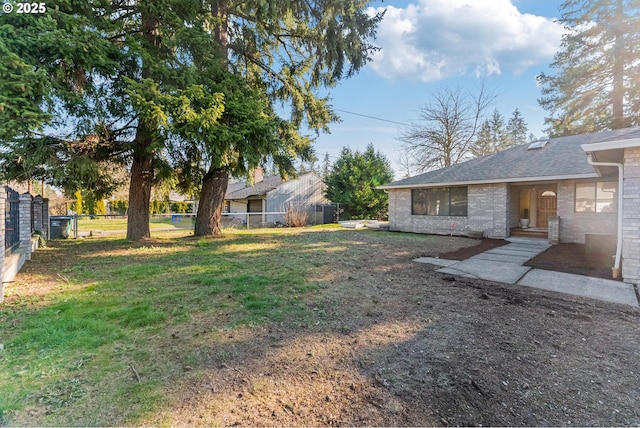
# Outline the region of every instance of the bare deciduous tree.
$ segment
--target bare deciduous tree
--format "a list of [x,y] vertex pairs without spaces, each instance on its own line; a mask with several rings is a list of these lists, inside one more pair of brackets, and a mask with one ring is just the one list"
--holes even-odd
[[459,89],[446,89],[433,94],[430,103],[421,108],[419,121],[401,129],[399,139],[402,143],[402,148],[407,158],[411,159],[416,170],[423,172],[432,169],[445,167],[453,165],[472,157],[470,152],[482,123],[486,109],[494,102],[496,96],[489,93],[484,83],[475,94]]
[[398,155],[395,163],[396,165],[395,172],[396,170],[396,177],[403,179],[410,177],[416,174],[417,170],[412,157],[405,151],[401,150]]

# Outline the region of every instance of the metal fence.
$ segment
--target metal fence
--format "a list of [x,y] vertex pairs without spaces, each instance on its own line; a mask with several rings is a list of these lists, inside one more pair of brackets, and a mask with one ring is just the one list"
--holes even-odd
[[287,212],[234,212],[230,213],[222,213],[222,227],[235,227],[239,226],[254,227],[270,227],[283,226]]
[[11,251],[20,245],[19,215],[19,193],[5,186],[6,192],[5,215],[5,250]]

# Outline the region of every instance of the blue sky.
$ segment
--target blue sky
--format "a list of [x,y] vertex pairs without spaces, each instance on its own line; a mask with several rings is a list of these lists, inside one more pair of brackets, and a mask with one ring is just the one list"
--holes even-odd
[[381,48],[370,63],[355,76],[342,82],[328,92],[332,105],[343,121],[331,124],[331,134],[321,134],[314,145],[320,162],[327,151],[334,162],[343,146],[363,150],[370,142],[387,157],[396,171],[400,145],[397,139],[401,125],[367,118],[345,112],[350,112],[402,123],[417,122],[420,108],[428,104],[430,95],[444,88],[475,91],[483,82],[498,98],[488,113],[497,108],[507,120],[518,107],[529,127],[529,131],[539,137],[543,136],[545,111],[540,108],[537,102],[540,92],[535,80],[536,75],[547,72],[561,41],[562,27],[556,20],[560,17],[559,0],[406,0],[398,1],[372,2],[373,9],[387,8],[386,15],[379,27],[375,44]]

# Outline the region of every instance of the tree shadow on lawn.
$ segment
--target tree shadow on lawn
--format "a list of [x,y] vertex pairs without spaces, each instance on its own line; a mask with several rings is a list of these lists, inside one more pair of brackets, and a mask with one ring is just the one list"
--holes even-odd
[[633,398],[640,392],[640,363],[628,361],[640,350],[637,326],[640,316],[637,310],[578,298],[570,301],[556,294],[481,281],[456,280],[436,274],[426,266],[407,263],[405,259],[396,259],[394,264],[384,265],[377,278],[371,274],[373,266],[368,264],[350,280],[327,288],[322,300],[314,302],[312,323],[281,322],[229,333],[228,337],[202,343],[185,377],[171,386],[176,399],[164,410],[140,422],[145,424],[262,425],[347,425],[422,426],[455,425],[629,425],[640,420]]
[[405,425],[422,425],[430,420],[441,426],[621,426],[638,424],[640,417],[634,398],[640,391],[640,365],[636,357],[640,333],[634,324],[640,321],[640,312],[604,302],[595,306],[587,300],[577,299],[569,301],[552,293],[518,289],[514,287],[463,279],[441,289],[437,298],[433,299],[429,324],[406,340],[367,350],[357,358],[368,362],[361,370],[394,396],[400,402]]
[[[570,354],[576,341],[600,339],[605,327],[619,335],[612,347],[614,365],[594,366],[595,354],[574,355],[575,368],[599,383],[609,376],[618,376],[632,394],[639,394],[637,375],[625,375],[617,360],[638,349],[637,312],[599,303],[573,303],[550,293],[485,283],[456,280],[411,260],[429,251],[446,252],[474,241],[457,238],[421,236],[365,231],[331,231],[326,233],[266,234],[217,240],[194,240],[126,250],[126,242],[107,244],[86,246],[101,257],[64,252],[76,247],[64,245],[50,258],[73,257],[80,268],[63,274],[81,290],[46,298],[41,306],[51,308],[45,317],[42,309],[13,307],[2,322],[10,326],[15,318],[37,317],[56,325],[56,305],[84,306],[83,318],[102,318],[100,309],[116,314],[110,321],[118,334],[91,350],[63,348],[54,361],[43,359],[38,373],[57,370],[56,379],[81,379],[87,387],[82,398],[57,408],[49,407],[50,415],[19,411],[11,424],[95,425],[439,425],[489,422],[565,424],[560,395],[544,402],[551,409],[544,418],[491,418],[476,411],[466,418],[457,415],[466,405],[498,412],[503,402],[509,406],[522,405],[520,414],[540,412],[519,388],[509,400],[495,392],[513,382],[508,373],[537,378],[568,380],[554,371],[553,362]],[[20,320],[4,341],[10,354],[20,352],[26,358],[38,359],[44,347],[36,341],[27,349],[9,346],[20,331]],[[118,315],[117,311],[137,306],[142,313],[163,315],[136,326],[137,316]],[[632,420],[633,413],[614,396],[613,401],[626,420]],[[465,398],[476,386],[485,391],[484,402]],[[43,390],[54,382],[51,377],[30,379]],[[97,280],[94,271],[105,263],[111,274]],[[79,369],[70,369],[84,352],[92,355]],[[545,397],[546,389],[531,387],[528,393]],[[28,395],[37,408],[39,392],[33,389]],[[570,384],[557,389],[571,398]],[[604,327],[591,329],[594,318]],[[477,374],[491,373],[486,382]],[[627,349],[617,349],[623,338]],[[513,365],[500,369],[507,359]],[[599,354],[598,362],[610,361]]]
[[[383,273],[392,282],[395,263],[400,259],[408,262],[426,247],[438,246],[432,239],[377,235],[373,232],[338,232],[277,235],[240,235],[224,240],[162,240],[140,245],[117,239],[54,242],[44,251],[36,252],[7,298],[2,320],[12,326],[2,337],[8,355],[20,355],[5,372],[7,383],[18,366],[31,366],[30,361],[38,361],[36,372],[57,372],[56,380],[27,376],[12,394],[12,401],[26,393],[35,405],[15,415],[15,422],[63,425],[81,424],[92,425],[134,423],[157,410],[159,402],[175,395],[173,386],[189,367],[194,370],[202,362],[197,344],[202,337],[216,341],[215,352],[225,353],[224,340],[215,340],[222,332],[246,329],[253,338],[269,326],[290,334],[306,336],[311,326],[321,325],[330,304],[342,305],[342,298],[327,302],[324,297],[330,292],[346,293],[349,301],[357,294],[357,301],[368,302],[372,297],[359,288],[364,278]],[[83,383],[86,395],[59,408],[44,405],[44,412],[34,412],[39,392],[49,385],[64,385],[65,376],[75,379],[92,379],[91,386]],[[66,369],[77,359],[83,360],[87,359],[79,372],[71,373]],[[345,319],[338,330],[353,331],[353,319]],[[48,291],[39,290],[37,300],[30,300],[31,293],[44,282]],[[104,399],[104,391],[117,391],[108,399]],[[144,392],[137,386],[140,381],[146,385]],[[48,358],[39,358],[45,348]],[[402,244],[412,242],[412,249]],[[373,307],[369,316],[376,316]],[[115,371],[105,370],[105,364]]]

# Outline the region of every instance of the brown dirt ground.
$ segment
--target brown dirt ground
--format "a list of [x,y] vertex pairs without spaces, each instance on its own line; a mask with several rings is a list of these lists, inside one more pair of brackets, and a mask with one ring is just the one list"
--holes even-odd
[[607,279],[612,279],[612,270],[613,262],[611,257],[588,257],[586,253],[584,244],[559,244],[551,247],[523,265],[535,268],[550,270],[596,277]]
[[206,365],[205,377],[189,378],[175,386],[181,395],[173,408],[147,423],[288,426],[313,425],[348,426],[571,426],[638,425],[640,417],[636,399],[640,394],[640,311],[633,308],[490,282],[462,279],[436,273],[432,266],[411,262],[415,257],[445,253],[477,243],[468,239],[443,237],[427,245],[420,240],[373,245],[359,253],[360,264],[352,271],[345,284],[341,279],[340,261],[336,261],[336,275],[330,282],[342,286],[328,290],[326,304],[316,307],[327,315],[316,325],[301,329],[287,325],[274,325],[258,333],[232,334],[223,357],[212,358]]
[[[640,327],[640,311],[634,308],[528,288],[453,277],[435,272],[434,266],[412,262],[413,258],[449,253],[478,242],[464,238],[417,239],[412,237],[385,240],[381,232],[353,232],[351,252],[311,272],[322,284],[322,297],[309,307],[322,315],[312,324],[284,322],[223,332],[215,330],[216,319],[194,319],[191,325],[170,330],[154,350],[184,369],[168,379],[166,390],[171,399],[162,410],[134,424],[139,425],[306,426],[364,426],[637,426],[640,422]],[[187,366],[183,361],[186,354],[199,356]],[[24,275],[35,275],[38,269],[34,263]],[[116,418],[112,424],[128,424]]]
[[505,240],[484,238],[477,240],[478,244],[466,247],[463,247],[456,250],[439,254],[438,257],[443,259],[456,260],[464,260],[485,251],[505,245],[509,244],[509,242]]

